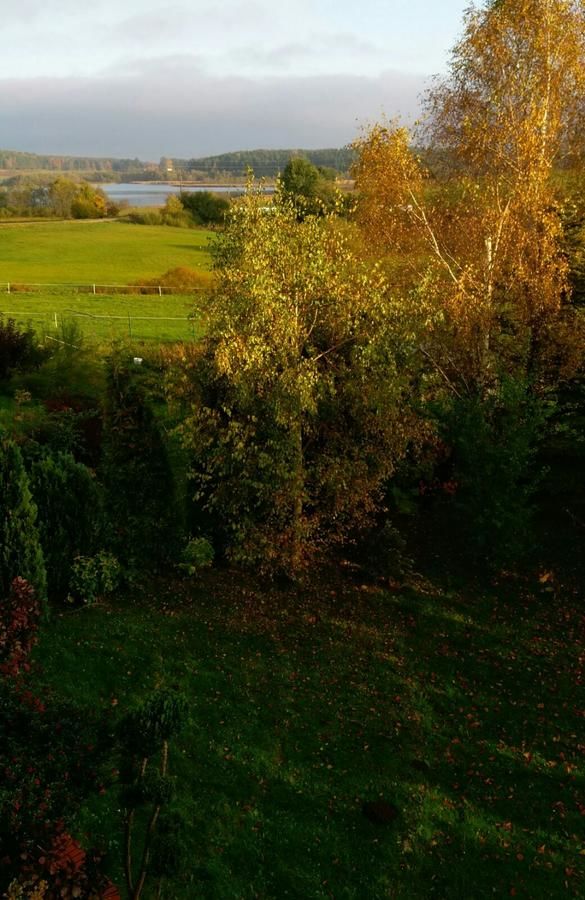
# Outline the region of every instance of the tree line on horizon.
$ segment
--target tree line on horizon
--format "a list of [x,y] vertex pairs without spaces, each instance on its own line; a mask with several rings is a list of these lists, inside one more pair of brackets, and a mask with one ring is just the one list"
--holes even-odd
[[0,170],[4,170],[8,175],[12,173],[40,171],[82,174],[92,173],[99,176],[98,181],[109,177],[113,180],[124,176],[131,178],[156,179],[174,177],[178,175],[204,178],[215,177],[223,180],[227,177],[245,178],[250,168],[258,178],[264,177],[273,178],[282,172],[291,158],[302,157],[318,167],[336,170],[339,175],[347,175],[356,154],[350,147],[308,150],[304,149],[254,150],[238,151],[203,157],[195,157],[187,159],[164,157],[158,162],[127,158],[50,155],[0,149]]

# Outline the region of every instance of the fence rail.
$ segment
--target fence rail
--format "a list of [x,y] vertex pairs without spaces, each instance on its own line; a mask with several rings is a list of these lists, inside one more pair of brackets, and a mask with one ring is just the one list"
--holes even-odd
[[16,293],[47,293],[45,294],[68,292],[75,294],[114,295],[119,294],[160,296],[181,294],[192,295],[203,292],[205,287],[180,288],[161,285],[137,285],[86,283],[44,283],[22,282],[0,282],[0,292],[9,294]]
[[40,336],[53,340],[69,323],[76,322],[85,336],[98,340],[105,340],[125,335],[142,340],[177,341],[194,339],[200,334],[201,328],[196,318],[190,314],[190,308],[196,305],[194,299],[195,293],[178,295],[144,296],[136,292],[114,295],[109,284],[108,294],[96,291],[95,297],[90,293],[60,292],[24,293],[2,291],[0,282],[0,319],[11,318],[18,322],[29,323]]

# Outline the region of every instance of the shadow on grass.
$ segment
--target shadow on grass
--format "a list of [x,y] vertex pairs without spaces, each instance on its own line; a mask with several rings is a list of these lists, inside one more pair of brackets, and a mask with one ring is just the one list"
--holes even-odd
[[[344,583],[317,586],[308,594],[258,590],[258,586],[217,572],[194,592],[170,585],[153,586],[152,597],[60,620],[44,640],[46,677],[86,702],[107,703],[114,690],[122,709],[155,684],[179,687],[189,698],[192,721],[173,751],[172,769],[178,778],[181,808],[189,824],[190,866],[173,893],[176,898],[205,897],[471,898],[515,895],[533,898],[579,895],[582,817],[581,716],[575,697],[581,617],[565,600],[507,587],[488,597],[393,595]],[[362,802],[382,798],[396,805],[400,816],[389,826],[374,826],[361,813]]]

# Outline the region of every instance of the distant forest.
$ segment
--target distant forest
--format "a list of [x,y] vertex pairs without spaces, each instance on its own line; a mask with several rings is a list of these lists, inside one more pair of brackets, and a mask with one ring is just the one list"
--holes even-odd
[[311,150],[301,149],[263,150],[251,150],[234,152],[213,156],[185,160],[181,159],[172,159],[174,169],[196,174],[238,177],[244,177],[251,168],[257,177],[273,178],[283,171],[291,157],[298,156],[308,159],[313,165],[333,169],[342,174],[347,174],[356,154],[350,148]]
[[144,170],[146,164],[137,159],[124,159],[43,155],[26,152],[9,150],[0,150],[0,169],[15,171],[37,171],[42,170],[58,172],[88,172],[86,171],[124,173]]
[[342,175],[347,174],[354,157],[352,149],[333,149],[312,150],[294,149],[238,151],[214,156],[186,159],[163,157],[158,163],[142,161],[136,158],[128,159],[44,155],[10,150],[0,150],[0,170],[9,173],[49,171],[90,174],[95,181],[132,179],[153,180],[180,178],[205,181],[226,181],[245,178],[248,169],[252,169],[256,177],[274,178],[283,171],[291,156],[303,156],[316,166],[333,169]]

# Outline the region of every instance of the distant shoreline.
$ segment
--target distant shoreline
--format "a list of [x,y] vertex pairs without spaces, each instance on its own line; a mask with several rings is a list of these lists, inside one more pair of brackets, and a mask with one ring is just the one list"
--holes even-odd
[[[222,188],[226,189],[233,188],[241,189],[246,187],[246,181],[229,183],[215,182],[211,183],[198,181],[190,181],[183,179],[179,180],[135,180],[124,182],[128,184],[147,185],[155,185],[180,187]],[[270,187],[274,188],[276,185],[276,181],[264,182],[265,187]]]

